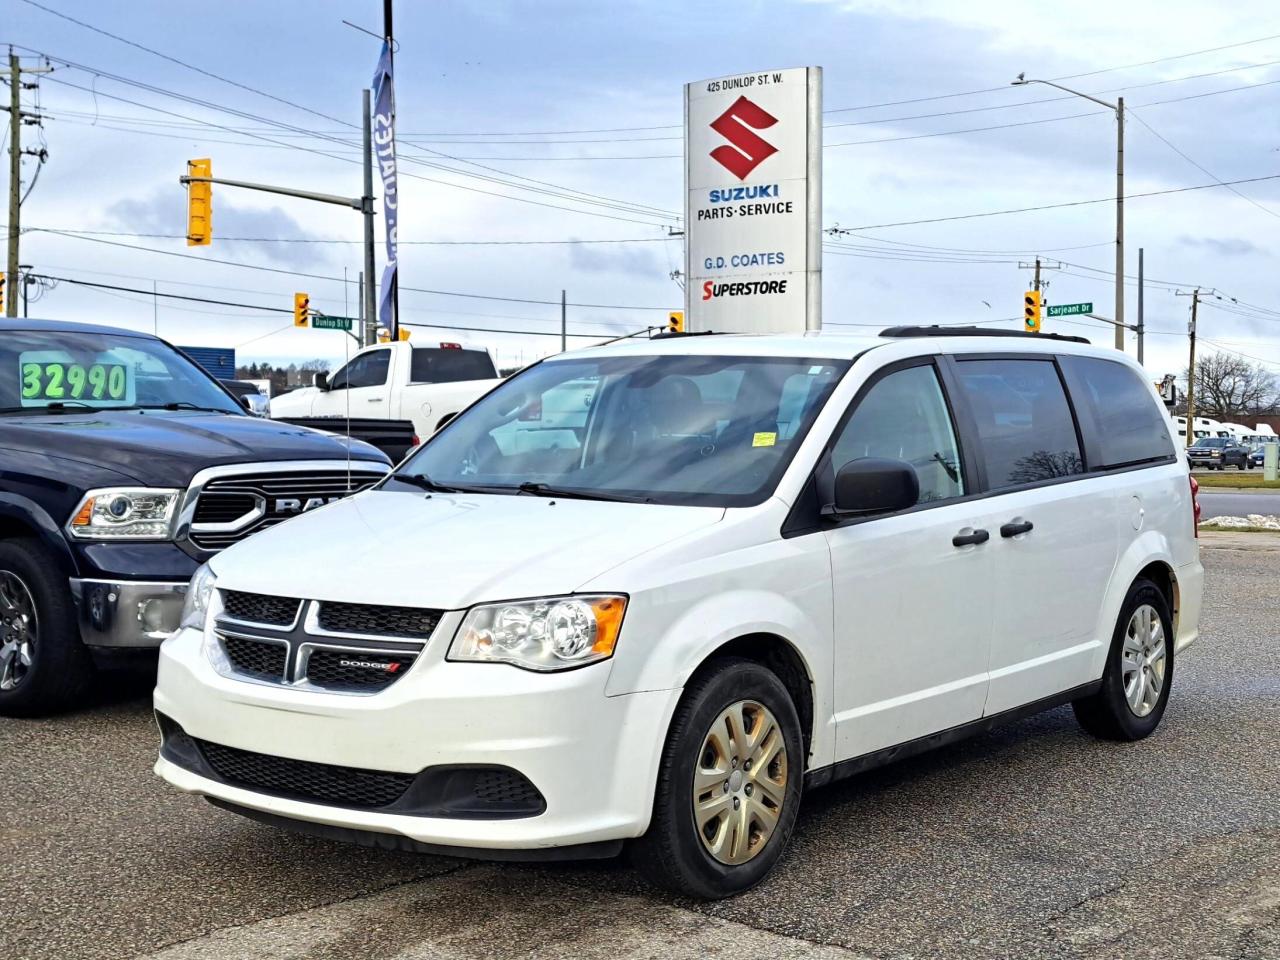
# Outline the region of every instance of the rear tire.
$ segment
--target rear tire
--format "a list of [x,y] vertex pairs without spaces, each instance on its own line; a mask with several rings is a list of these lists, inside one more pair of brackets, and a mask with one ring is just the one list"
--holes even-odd
[[1072,703],[1078,721],[1086,731],[1102,739],[1132,741],[1144,738],[1156,729],[1166,708],[1174,675],[1174,635],[1168,601],[1159,588],[1149,580],[1138,578],[1131,587],[1119,614],[1100,689],[1092,695]]
[[631,845],[632,860],[641,873],[654,883],[680,894],[705,899],[719,899],[743,892],[761,881],[779,859],[793,831],[800,803],[805,766],[804,746],[798,715],[788,691],[775,674],[754,661],[727,657],[688,685],[671,723],[658,774],[653,815],[648,831]]
[[0,542],[0,716],[31,717],[56,712],[73,704],[85,693],[94,673],[92,658],[80,639],[75,609],[58,558],[35,538],[18,538]]

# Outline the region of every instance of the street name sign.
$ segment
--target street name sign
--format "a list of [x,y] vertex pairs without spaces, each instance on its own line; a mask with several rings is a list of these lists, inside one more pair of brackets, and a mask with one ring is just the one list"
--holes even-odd
[[310,324],[313,329],[325,329],[349,331],[352,329],[352,318],[347,317],[325,316],[313,316],[310,320]]
[[1086,315],[1093,312],[1093,303],[1089,303],[1061,304],[1047,306],[1047,317]]

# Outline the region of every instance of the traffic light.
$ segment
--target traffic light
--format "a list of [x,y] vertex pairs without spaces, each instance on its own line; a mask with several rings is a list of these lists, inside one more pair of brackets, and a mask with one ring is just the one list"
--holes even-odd
[[670,311],[668,319],[667,330],[668,333],[684,333],[684,311]]
[[1040,290],[1027,291],[1024,297],[1024,320],[1026,332],[1040,333],[1042,298]]
[[5,298],[4,299],[5,290],[6,276],[4,272],[0,271],[0,314],[3,314]]
[[398,331],[398,339],[401,341],[407,341],[410,339],[411,331],[405,327],[400,327]]
[[309,324],[309,294],[299,292],[294,294],[294,302],[293,317],[295,327],[307,327]]
[[[188,187],[188,219],[187,246],[210,245],[212,233],[211,224],[211,196],[212,184],[205,182],[189,182]],[[212,177],[211,158],[188,160],[188,177]]]

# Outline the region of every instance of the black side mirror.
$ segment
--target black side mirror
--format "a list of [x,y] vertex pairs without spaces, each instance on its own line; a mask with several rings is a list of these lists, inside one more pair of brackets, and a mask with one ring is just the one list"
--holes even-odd
[[321,371],[316,373],[314,380],[315,386],[322,391],[328,391],[330,388],[329,380],[327,372]]
[[835,480],[834,502],[828,512],[835,515],[865,515],[898,511],[914,506],[919,501],[919,480],[913,467],[904,461],[884,458],[860,458],[846,463],[838,470]]

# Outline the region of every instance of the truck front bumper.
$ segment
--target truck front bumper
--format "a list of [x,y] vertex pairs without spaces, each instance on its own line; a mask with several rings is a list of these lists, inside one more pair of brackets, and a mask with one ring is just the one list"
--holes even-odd
[[77,610],[82,641],[88,646],[118,648],[155,648],[178,628],[187,587],[187,581],[125,581],[70,578],[70,587]]

